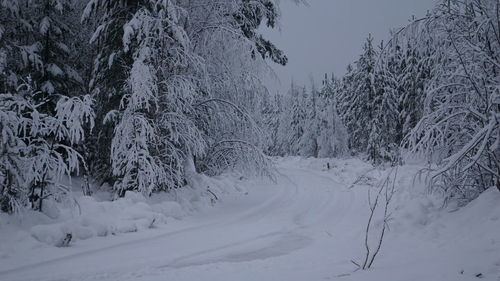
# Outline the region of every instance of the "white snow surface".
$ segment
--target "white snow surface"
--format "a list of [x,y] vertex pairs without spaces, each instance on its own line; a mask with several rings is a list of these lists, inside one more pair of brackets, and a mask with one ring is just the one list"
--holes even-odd
[[[397,191],[391,205],[392,218],[380,252],[371,270],[359,271],[351,261],[361,262],[364,256],[364,235],[369,212],[367,191],[377,189],[377,184],[390,170],[375,169],[365,162],[355,159],[321,159],[281,158],[276,160],[277,170],[276,181],[265,179],[248,179],[232,176],[210,179],[200,175],[197,188],[185,188],[169,194],[146,199],[139,194],[131,193],[119,200],[110,201],[104,196],[86,197],[75,195],[75,204],[68,206],[51,206],[45,214],[33,213],[11,216],[0,214],[0,281],[36,280],[69,281],[92,280],[195,281],[208,280],[221,281],[268,280],[307,281],[320,280],[423,281],[500,280],[500,192],[492,187],[470,204],[459,209],[451,205],[442,208],[442,198],[427,191],[424,183],[414,176],[422,167],[416,164],[399,167],[395,186]],[[73,233],[73,239],[69,247],[56,247],[67,233]],[[382,219],[376,212],[372,243],[376,240]],[[212,207],[213,195],[205,190],[205,184],[219,198]]]

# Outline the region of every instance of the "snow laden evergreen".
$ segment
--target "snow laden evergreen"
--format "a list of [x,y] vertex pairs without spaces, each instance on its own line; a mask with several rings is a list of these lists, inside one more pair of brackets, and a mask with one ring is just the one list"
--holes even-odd
[[279,122],[275,124],[277,133],[276,140],[276,144],[271,145],[277,148],[272,153],[279,155],[299,155],[299,149],[298,144],[304,132],[304,122],[307,122],[305,108],[302,104],[304,97],[301,93],[302,90],[293,83],[292,84],[290,90],[284,98],[282,113],[279,117]]
[[[288,58],[273,44],[257,32],[262,23],[271,28],[275,27],[279,16],[277,3],[271,0],[205,1],[121,1],[99,0],[82,1],[48,0],[44,1],[0,0],[0,60],[1,128],[2,132],[0,201],[2,210],[9,212],[28,207],[43,211],[42,202],[48,198],[60,200],[69,189],[61,185],[65,177],[77,175],[110,184],[116,196],[124,196],[126,191],[135,190],[146,195],[184,186],[189,180],[186,176],[201,172],[213,175],[229,170],[265,175],[271,170],[269,158],[262,152],[263,139],[261,106],[269,96],[261,81],[268,69],[266,59],[285,65]],[[86,195],[92,194],[90,190],[83,190]]]
[[[104,121],[116,122],[111,147],[112,174],[116,179],[114,187],[119,196],[123,196],[126,190],[137,190],[148,195],[157,190],[164,190],[182,185],[182,159],[187,154],[200,155],[203,150],[204,142],[187,115],[192,111],[191,105],[195,91],[193,83],[188,75],[182,76],[182,65],[189,65],[191,59],[188,55],[189,41],[186,34],[178,25],[178,8],[168,1],[155,2],[151,1],[138,9],[129,22],[125,23],[122,41],[124,55],[132,54],[133,63],[121,92],[122,97],[118,109],[109,111]],[[176,69],[180,74],[174,75]]]
[[15,92],[0,94],[0,125],[2,137],[0,160],[0,206],[3,211],[11,212],[21,209],[29,203],[33,209],[42,211],[44,199],[61,200],[69,193],[70,187],[60,184],[64,176],[70,177],[73,172],[77,172],[83,157],[75,150],[74,146],[82,141],[85,133],[84,126],[93,126],[93,112],[91,106],[92,102],[88,96],[82,99],[75,97],[62,97],[58,100],[53,114],[44,113],[40,111],[46,102],[39,102],[38,96],[44,93],[35,90],[28,84],[23,84],[18,87]]
[[265,57],[280,63],[286,63],[286,57],[270,42],[257,33],[257,29],[264,20],[269,27],[274,27],[277,17],[277,8],[272,1],[244,1],[229,2],[182,1],[141,1],[137,4],[125,2],[90,1],[83,14],[83,20],[91,21],[94,15],[102,16],[91,40],[100,48],[94,69],[92,88],[100,104],[97,110],[98,127],[93,138],[101,148],[88,147],[95,153],[91,160],[93,168],[102,180],[113,183],[118,196],[123,196],[126,190],[137,190],[145,194],[157,191],[180,187],[185,184],[185,170],[192,161],[197,171],[215,174],[231,169],[254,172],[261,174],[270,168],[268,158],[262,154],[258,114],[251,115],[246,112],[254,112],[268,93],[260,81],[260,70],[265,68]]
[[[374,48],[374,39],[368,35],[359,59],[347,67],[346,74],[340,79],[329,82],[319,91],[313,89],[309,95],[301,95],[301,88],[293,85],[287,95],[277,96],[273,110],[268,111],[267,123],[270,131],[268,151],[277,155],[334,156],[341,154],[336,148],[342,146],[344,138],[348,140],[347,150],[352,154],[364,157],[377,165],[398,165],[410,158],[425,158],[429,163],[429,183],[433,190],[439,190],[448,198],[464,204],[495,184],[500,190],[499,76],[499,49],[498,3],[493,0],[465,2],[451,0],[441,1],[425,18],[413,20],[409,25],[391,32],[389,40]],[[323,119],[325,113],[331,117]]]
[[305,109],[304,114],[305,121],[302,125],[302,130],[303,132],[297,144],[297,150],[300,155],[309,155],[318,156],[318,138],[320,129],[319,125],[318,106],[318,92],[313,84],[311,91],[309,96],[304,96],[302,105]]
[[89,1],[82,12],[82,25],[93,25],[95,30],[88,39],[91,47],[98,50],[91,69],[91,78],[89,82],[89,87],[96,101],[95,111],[96,115],[96,127],[86,144],[86,149],[88,153],[89,166],[93,175],[103,181],[113,182],[114,177],[111,166],[111,144],[114,134],[114,129],[120,118],[108,113],[113,112],[118,113],[127,84],[128,72],[133,62],[133,51],[125,52],[123,43],[124,31],[124,26],[140,7],[126,1]]
[[392,35],[391,39],[385,45],[383,41],[377,49],[373,45],[373,38],[369,35],[364,46],[364,52],[354,64],[348,66],[346,75],[339,81],[334,98],[338,103],[338,111],[348,130],[350,138],[349,147],[352,153],[366,155],[367,159],[376,164],[388,163],[397,164],[401,162],[402,158],[400,147],[404,138],[414,127],[422,117],[425,97],[424,89],[428,81],[433,61],[429,56],[431,48],[428,41],[419,42],[420,38],[406,34],[415,34],[419,32],[409,28],[400,30]]
[[[289,60],[282,51],[258,32],[261,26],[276,27],[279,16],[278,2],[273,0],[191,1],[167,0],[116,1],[106,0],[73,1],[67,0],[2,0],[0,4],[0,126],[2,140],[0,150],[0,208],[7,213],[27,207],[42,211],[47,200],[67,201],[69,188],[62,185],[68,176],[82,176],[103,186],[107,183],[116,197],[124,196],[127,191],[139,191],[146,195],[185,186],[198,172],[213,176],[229,170],[267,176],[271,168],[268,155],[298,155],[306,157],[338,157],[349,154],[364,158],[377,165],[398,165],[410,158],[424,158],[429,162],[429,185],[459,203],[466,203],[494,184],[500,189],[500,99],[498,2],[494,0],[472,1],[443,0],[426,16],[390,33],[389,41],[379,44],[369,35],[358,59],[347,67],[346,74],[341,78],[326,77],[320,86],[312,84],[310,88],[292,84],[288,92],[270,95],[261,79],[271,75],[267,62],[284,65]],[[83,194],[91,195],[87,187]]]
[[2,149],[1,148],[0,195],[1,207],[3,211],[12,212],[30,204],[33,209],[43,211],[43,203],[46,199],[63,200],[69,189],[61,184],[63,177],[71,175],[78,170],[82,159],[81,155],[76,149],[84,138],[85,131],[93,127],[92,99],[80,92],[82,78],[69,62],[69,58],[72,51],[70,43],[74,34],[72,28],[68,24],[67,12],[70,8],[71,1],[11,1],[1,1],[1,12],[0,32],[2,39],[0,46],[1,68],[0,72]]
[[[370,125],[369,130],[369,136],[366,151],[367,149],[368,159],[375,163],[379,164],[384,161],[397,162],[399,158],[399,145],[401,141],[401,128],[399,112],[400,108],[399,103],[404,90],[403,86],[404,84],[403,79],[406,74],[405,67],[405,63],[400,46],[396,45],[394,50],[386,57],[380,58],[388,62],[383,61],[379,62],[384,68],[376,70],[373,81],[373,87],[375,94],[372,103],[374,107],[370,110],[374,113],[373,120],[364,120]],[[383,45],[379,48],[383,51]]]
[[329,79],[327,74],[322,82],[323,86],[319,94],[317,114],[318,130],[317,142],[318,144],[317,157],[322,158],[336,156],[345,156],[348,152],[348,131],[338,113],[338,108],[336,96],[336,92],[340,86],[340,82],[333,76]]
[[353,82],[338,96],[342,118],[350,134],[349,139],[350,148],[355,151],[364,151],[367,147],[370,134],[370,125],[374,118],[375,86],[374,87],[375,63],[377,54],[373,44],[373,39],[370,35],[367,39],[363,47],[363,53],[355,64],[354,71],[347,74],[351,77],[346,78]]
[[337,112],[337,105],[335,97],[338,85],[337,79],[325,77],[320,91],[313,86],[309,94],[306,89],[307,88],[296,86],[293,82],[288,94],[284,96],[276,96],[273,104],[275,108],[268,113],[267,122],[268,129],[272,132],[268,138],[269,153],[276,155],[300,155],[306,157],[337,157],[346,155],[348,151],[348,134],[345,126]]
[[[31,77],[38,90],[42,93],[43,98],[49,99],[63,92],[67,95],[74,94],[83,82],[81,77],[71,64],[67,61],[72,51],[71,40],[74,36],[74,31],[68,23],[68,17],[71,1],[60,0],[56,1],[49,0],[37,2],[17,0],[8,0],[1,3],[2,7],[1,11],[2,19],[0,23],[0,35],[2,39],[0,56],[4,64],[2,79],[4,89],[15,89],[27,76]],[[50,106],[55,106],[56,102],[52,101]]]
[[[275,26],[277,9],[270,1],[243,1],[239,4],[228,2],[209,2],[201,1],[192,1],[191,5],[186,6],[192,18],[193,25],[187,29],[189,34],[195,34],[191,40],[194,50],[199,57],[203,58],[203,69],[207,70],[200,78],[196,107],[196,121],[206,140],[208,147],[205,157],[199,158],[196,164],[198,170],[210,174],[216,174],[227,169],[243,170],[256,174],[266,173],[269,163],[262,154],[261,146],[265,132],[262,127],[262,108],[269,98],[267,90],[260,79],[270,71],[264,59],[268,57],[279,63],[287,58],[283,56],[276,57],[264,49],[260,49],[258,45],[255,31],[247,31],[248,28],[256,29],[263,20],[270,27]],[[269,50],[274,54],[282,52]],[[250,7],[255,10],[249,14]]]
[[[455,1],[444,1],[424,18],[414,20],[411,24],[392,33],[390,41],[381,47],[374,59],[366,59],[371,57],[370,37],[364,49],[364,53],[343,78],[338,92],[339,110],[351,136],[350,147],[351,151],[366,153],[367,157],[375,163],[389,162],[397,164],[406,157],[423,156],[430,162],[430,186],[435,190],[439,190],[449,199],[465,204],[493,185],[500,189],[499,152],[500,135],[499,114],[499,54],[500,46],[497,7],[496,0],[467,2]],[[354,116],[371,117],[358,123]]]

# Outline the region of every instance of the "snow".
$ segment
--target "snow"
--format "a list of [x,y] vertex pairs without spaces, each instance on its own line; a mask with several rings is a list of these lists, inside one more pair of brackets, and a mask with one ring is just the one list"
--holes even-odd
[[[396,193],[391,203],[392,219],[380,253],[371,269],[366,271],[356,270],[351,260],[359,262],[364,256],[364,231],[369,213],[367,194],[369,190],[375,190],[379,181],[385,178],[391,169],[377,169],[358,159],[307,159],[291,157],[275,159],[277,167],[276,182],[265,179],[243,179],[228,175],[216,178],[199,177],[197,187],[187,187],[171,193],[146,198],[139,193],[128,193],[123,199],[108,201],[105,194],[98,194],[93,198],[74,195],[79,206],[53,206],[57,211],[51,214],[25,213],[22,218],[0,215],[0,280],[18,281],[23,280],[141,280],[145,281],[168,280],[291,280],[416,280],[436,281],[451,280],[500,280],[500,193],[493,187],[465,207],[442,206],[442,197],[427,192],[426,185],[414,176],[423,167],[416,164],[399,167],[396,182]],[[68,247],[54,247],[67,232],[72,232],[75,238]],[[221,199],[215,202],[204,188],[205,184]],[[378,229],[382,218],[376,217],[374,227]]]

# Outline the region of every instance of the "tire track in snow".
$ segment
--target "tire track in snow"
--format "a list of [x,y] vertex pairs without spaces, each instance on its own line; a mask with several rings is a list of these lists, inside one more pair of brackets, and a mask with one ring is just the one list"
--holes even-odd
[[[349,202],[343,201],[333,192],[327,192],[328,196],[326,197],[324,192],[318,192],[315,190],[307,190],[299,187],[297,179],[310,178],[306,176],[314,172],[303,169],[285,169],[289,172],[280,174],[281,178],[287,181],[294,190],[292,199],[289,195],[280,205],[275,205],[274,214],[288,210],[285,207],[292,211],[296,210],[296,213],[290,213],[294,225],[287,233],[279,232],[275,232],[253,238],[253,239],[242,241],[221,247],[198,252],[198,253],[180,258],[160,267],[161,268],[169,267],[176,268],[209,264],[220,262],[244,262],[280,256],[305,247],[312,242],[311,238],[297,233],[308,226],[317,224],[322,221],[327,219],[331,219],[332,210],[339,211],[346,208],[353,201],[354,197],[350,196]],[[262,248],[248,250],[247,252],[237,250],[232,254],[216,254],[218,252],[254,242],[254,241],[277,236],[282,237],[279,240],[270,242]],[[314,173],[316,178],[320,178],[322,182],[318,181],[314,185],[318,188],[326,189],[332,191],[328,188],[331,184],[338,185],[339,183],[328,177]],[[320,215],[317,219],[311,220],[312,214]],[[285,205],[291,203],[300,204],[298,208],[292,205]],[[206,257],[211,253],[215,253],[217,257]],[[320,200],[322,204],[310,204],[319,202]],[[298,170],[302,173],[296,174]],[[199,258],[205,256],[205,259]]]
[[[0,272],[0,280],[12,277],[12,280],[27,280],[34,275],[33,280],[56,280],[47,275],[47,270],[57,270],[71,264],[91,264],[93,259],[127,258],[122,255],[138,255],[137,259],[144,257],[143,261],[131,265],[131,258],[121,266],[95,268],[84,274],[92,280],[122,280],[126,275],[130,276],[130,271],[162,271],[222,262],[248,262],[286,255],[305,247],[314,241],[310,237],[315,230],[311,228],[327,220],[341,220],[345,215],[353,198],[352,193],[349,200],[345,200],[340,194],[344,190],[343,185],[328,177],[307,169],[286,167],[280,169],[280,184],[276,185],[269,184],[268,188],[276,189],[269,198],[264,198],[263,202],[252,208],[211,222],[175,230],[143,240],[138,240],[121,243],[100,249],[82,252],[15,268]],[[191,239],[210,240],[206,244],[200,243],[192,248],[176,247],[175,243],[183,244]],[[65,280],[82,280],[82,277],[71,271],[64,273],[64,270],[59,276],[67,276]],[[160,256],[149,260],[146,252],[161,253],[164,246],[165,257]],[[225,232],[235,234],[228,237]]]
[[40,262],[28,264],[6,270],[0,271],[0,277],[10,275],[17,272],[21,272],[25,270],[31,270],[53,264],[60,262],[64,262],[70,259],[76,259],[101,253],[128,246],[132,246],[147,243],[177,235],[181,235],[185,233],[196,231],[200,231],[207,228],[231,224],[236,224],[242,220],[264,215],[274,208],[273,206],[283,204],[279,203],[285,195],[286,190],[281,188],[273,197],[249,210],[245,210],[240,214],[235,217],[231,217],[228,221],[218,221],[180,229],[163,233],[162,234],[150,237],[145,242],[143,239],[139,239],[123,242],[98,249],[85,251],[77,253],[62,256],[57,258],[45,260]]

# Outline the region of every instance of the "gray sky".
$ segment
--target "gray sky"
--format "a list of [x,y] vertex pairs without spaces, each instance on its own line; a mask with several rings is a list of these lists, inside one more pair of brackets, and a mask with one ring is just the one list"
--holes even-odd
[[425,16],[426,12],[432,9],[436,0],[309,0],[309,7],[302,5],[297,5],[288,0],[281,0],[281,17],[280,30],[262,30],[263,34],[280,48],[285,51],[289,59],[289,64],[284,67],[270,63],[281,83],[269,82],[269,86],[272,91],[279,89],[286,92],[292,78],[299,84],[309,85],[311,74],[318,85],[325,73],[333,73],[338,76],[343,75],[347,64],[356,60],[361,52],[364,40],[370,32],[375,38],[376,43],[388,38],[390,30],[407,24],[412,15],[419,17]]

